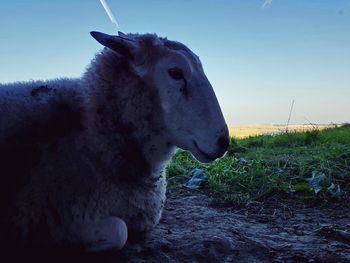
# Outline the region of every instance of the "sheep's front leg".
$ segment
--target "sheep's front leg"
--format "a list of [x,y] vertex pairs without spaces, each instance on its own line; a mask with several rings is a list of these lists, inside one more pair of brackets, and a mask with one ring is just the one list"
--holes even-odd
[[78,224],[74,224],[72,231],[77,235],[79,240],[87,251],[96,252],[110,250],[120,250],[125,244],[127,240],[128,234],[127,227],[124,221],[120,218],[111,216],[96,221],[82,222]]

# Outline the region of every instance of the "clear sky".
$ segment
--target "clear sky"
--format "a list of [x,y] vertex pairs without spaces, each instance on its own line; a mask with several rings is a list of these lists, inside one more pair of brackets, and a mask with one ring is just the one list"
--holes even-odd
[[[199,55],[203,63],[205,71],[215,90],[225,116],[229,125],[249,124],[282,123],[287,122],[291,101],[296,100],[291,123],[305,123],[309,121],[317,123],[350,122],[350,0],[274,0],[263,8],[264,0],[178,0],[174,1],[160,0],[131,0],[125,1],[107,0],[120,25],[118,30],[126,32],[153,33],[183,42]],[[98,0],[67,0],[53,1],[31,0],[0,1],[0,82],[23,81],[33,79],[48,79],[58,77],[78,77],[83,73],[91,58],[102,47],[89,36],[89,31],[95,30],[115,34],[117,29],[108,18]]]

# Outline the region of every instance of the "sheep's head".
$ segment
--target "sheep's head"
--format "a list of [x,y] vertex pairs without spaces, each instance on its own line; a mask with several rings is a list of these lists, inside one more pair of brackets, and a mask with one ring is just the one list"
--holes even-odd
[[178,147],[190,151],[200,162],[210,162],[222,156],[226,151],[229,144],[229,140],[228,129],[212,87],[204,72],[199,58],[189,49],[181,43],[171,41],[152,35],[125,35],[119,32],[119,36],[112,36],[97,32],[92,32],[91,35],[100,43],[128,59],[136,74],[141,78],[149,85],[157,89],[162,105],[161,105],[165,118],[165,124],[170,142]]

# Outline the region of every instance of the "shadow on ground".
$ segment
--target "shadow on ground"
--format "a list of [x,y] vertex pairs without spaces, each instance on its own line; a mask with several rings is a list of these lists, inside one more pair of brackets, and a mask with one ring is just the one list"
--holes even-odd
[[248,262],[350,262],[350,240],[345,228],[350,229],[350,207],[346,204],[335,203],[313,207],[307,207],[298,205],[290,206],[283,205],[276,208],[253,203],[241,210],[222,208],[215,208],[211,206],[211,199],[203,195],[182,195],[170,192],[163,217],[159,225],[155,230],[143,243],[136,245],[128,245],[118,256],[122,262]]

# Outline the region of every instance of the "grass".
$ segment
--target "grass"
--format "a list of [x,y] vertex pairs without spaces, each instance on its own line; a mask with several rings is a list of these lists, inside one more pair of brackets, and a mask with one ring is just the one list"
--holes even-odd
[[225,157],[210,164],[205,165],[198,162],[187,152],[179,151],[174,157],[167,169],[167,175],[169,182],[169,187],[185,191],[195,191],[186,189],[182,184],[191,178],[193,168],[200,168],[208,177],[208,181],[199,191],[210,195],[223,202],[231,204],[243,204],[253,201],[262,201],[272,196],[280,196],[299,199],[306,202],[348,198],[350,193],[350,125],[344,125],[340,127],[321,130],[314,130],[303,132],[293,132],[277,135],[263,135],[239,139],[232,139],[228,152]]

